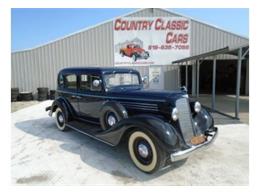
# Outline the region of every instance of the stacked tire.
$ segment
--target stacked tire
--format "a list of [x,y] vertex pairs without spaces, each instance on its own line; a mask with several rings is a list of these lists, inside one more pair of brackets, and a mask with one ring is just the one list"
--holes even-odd
[[19,92],[19,88],[11,88],[11,101],[13,102],[18,100]]
[[20,92],[19,95],[19,99],[22,101],[29,101],[33,100],[33,97],[32,92]]
[[38,93],[38,100],[41,101],[49,99],[48,98],[48,88],[43,87],[39,87],[38,89],[37,87]]
[[54,100],[56,96],[56,91],[54,90],[50,90],[50,94],[49,98],[52,100]]

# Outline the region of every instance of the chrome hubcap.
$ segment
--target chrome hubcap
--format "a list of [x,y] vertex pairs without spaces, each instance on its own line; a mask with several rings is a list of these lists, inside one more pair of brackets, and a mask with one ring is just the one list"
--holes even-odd
[[59,122],[62,123],[64,122],[64,119],[62,115],[59,115],[58,118]]
[[141,157],[146,158],[148,155],[149,154],[147,146],[143,144],[139,144],[138,147],[138,153],[139,153]]
[[116,123],[116,121],[115,117],[110,115],[108,118],[108,123],[111,127],[112,126]]

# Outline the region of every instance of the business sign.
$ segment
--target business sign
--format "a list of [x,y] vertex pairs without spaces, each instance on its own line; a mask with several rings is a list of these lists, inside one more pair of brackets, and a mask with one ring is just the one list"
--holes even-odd
[[190,56],[190,28],[191,24],[189,19],[182,17],[135,17],[133,18],[126,17],[117,19],[113,22],[114,30],[114,52],[115,66],[144,65],[169,65],[172,61],[184,58]]

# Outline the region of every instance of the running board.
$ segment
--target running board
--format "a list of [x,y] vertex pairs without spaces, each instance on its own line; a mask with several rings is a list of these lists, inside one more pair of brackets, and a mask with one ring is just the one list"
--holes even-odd
[[95,136],[95,133],[99,133],[102,132],[102,128],[101,130],[100,127],[96,125],[91,125],[83,123],[77,121],[73,121],[66,124],[67,127],[72,129],[83,134],[95,139],[104,143],[111,146],[116,146],[112,144]]

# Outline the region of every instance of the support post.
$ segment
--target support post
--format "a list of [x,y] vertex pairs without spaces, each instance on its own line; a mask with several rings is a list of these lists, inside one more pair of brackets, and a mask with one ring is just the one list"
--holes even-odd
[[216,100],[215,97],[216,81],[216,56],[214,56],[213,59],[213,65],[212,80],[212,110],[214,111],[216,110],[215,107]]
[[241,72],[242,55],[242,48],[239,48],[238,53],[237,69],[237,73],[236,88],[236,99],[235,112],[235,116],[238,120],[239,118],[239,104],[240,88]]
[[188,65],[186,65],[185,68],[185,85],[188,92]]
[[197,80],[196,85],[197,83],[196,88],[196,96],[198,99],[199,95],[199,85],[200,73],[199,75],[200,71],[200,62],[201,61],[197,60]]
[[195,96],[196,90],[196,63],[192,65],[192,96]]
[[250,58],[246,59],[246,78],[245,89],[245,93],[248,97],[249,95],[249,59]]

